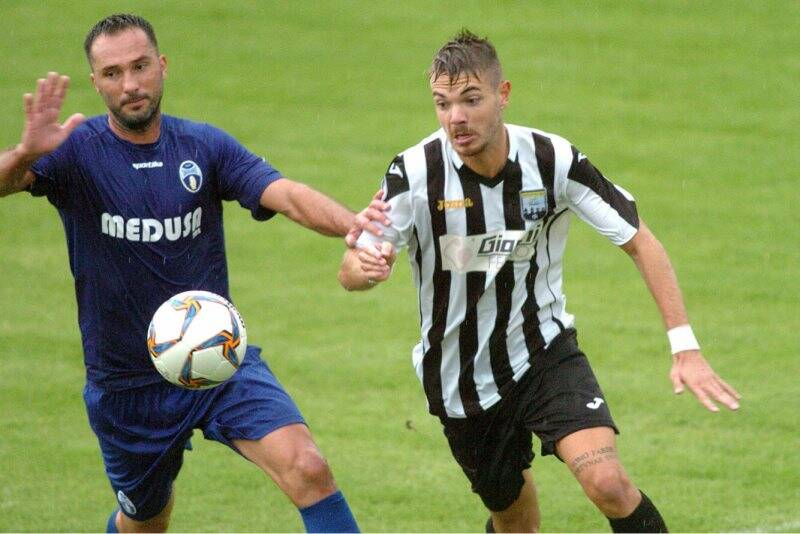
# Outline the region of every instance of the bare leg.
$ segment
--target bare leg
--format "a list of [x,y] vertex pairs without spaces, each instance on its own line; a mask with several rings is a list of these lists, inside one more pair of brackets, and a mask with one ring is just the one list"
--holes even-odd
[[526,469],[523,473],[523,477],[525,481],[518,498],[507,509],[500,512],[491,512],[492,520],[496,532],[538,532],[540,524],[540,514],[535,486],[533,482],[532,474],[530,469]]

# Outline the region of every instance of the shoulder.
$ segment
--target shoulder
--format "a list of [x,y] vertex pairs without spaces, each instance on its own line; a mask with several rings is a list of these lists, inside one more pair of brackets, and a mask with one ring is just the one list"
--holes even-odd
[[566,139],[560,135],[535,128],[510,124],[506,124],[509,135],[522,143],[535,147],[537,143],[548,145],[552,145],[554,149],[559,151],[565,148],[569,149],[571,143]]
[[506,126],[510,136],[512,146],[517,146],[521,157],[535,160],[538,167],[549,167],[553,169],[556,179],[564,177],[573,163],[574,157],[577,152],[569,141],[560,135],[534,128],[507,124]]
[[97,115],[86,120],[73,131],[68,139],[71,143],[76,143],[76,146],[80,146],[94,139],[102,139],[105,133],[110,131],[108,124],[108,117],[105,115]]
[[189,119],[166,115],[162,115],[162,124],[166,131],[173,133],[179,136],[189,136],[201,138],[212,138],[227,135],[222,129],[207,123],[197,122]]
[[443,129],[439,129],[421,140],[416,144],[404,150],[397,155],[394,162],[396,162],[401,159],[411,178],[412,174],[420,178],[424,178],[429,167],[441,161],[446,157],[447,149],[447,138]]

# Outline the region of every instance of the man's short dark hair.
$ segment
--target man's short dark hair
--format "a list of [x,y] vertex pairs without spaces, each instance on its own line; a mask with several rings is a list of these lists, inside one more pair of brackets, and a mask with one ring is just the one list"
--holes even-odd
[[491,82],[498,84],[502,81],[502,69],[495,48],[487,38],[480,38],[465,28],[463,28],[437,52],[427,73],[431,81],[435,81],[442,76],[447,76],[452,83],[456,81],[463,76],[472,76],[480,80],[480,74],[487,74]]
[[86,36],[84,43],[84,48],[86,56],[90,64],[92,60],[91,55],[91,48],[95,40],[102,35],[113,35],[125,30],[138,28],[144,31],[153,47],[158,51],[158,46],[156,36],[152,25],[146,20],[138,15],[117,13],[106,17],[95,24]]

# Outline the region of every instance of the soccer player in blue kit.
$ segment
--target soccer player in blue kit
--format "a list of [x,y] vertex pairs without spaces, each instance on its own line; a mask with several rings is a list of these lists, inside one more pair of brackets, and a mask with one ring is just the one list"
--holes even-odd
[[184,390],[166,382],[152,367],[146,346],[146,328],[155,309],[173,294],[192,289],[208,290],[230,299],[223,237],[222,200],[236,200],[258,220],[267,220],[278,212],[304,226],[329,236],[345,236],[355,219],[351,212],[322,194],[287,178],[220,129],[161,114],[160,105],[167,66],[150,23],[136,15],[113,15],[98,22],[86,36],[85,49],[91,69],[91,81],[108,108],[108,114],[87,119],[76,113],[60,124],[58,118],[70,79],[53,72],[39,81],[35,94],[24,95],[25,124],[19,145],[0,154],[0,196],[27,190],[34,196],[45,196],[58,210],[66,232],[70,264],[74,278],[87,375],[84,396],[90,423],[98,438],[107,473],[120,507],[109,516],[107,531],[166,531],[174,501],[173,486],[193,429],[200,428],[206,437],[231,447],[267,473],[299,509],[306,529],[311,532],[351,532],[359,530],[350,510],[299,411],[260,356],[260,348],[249,346],[240,370],[227,382],[210,390]]

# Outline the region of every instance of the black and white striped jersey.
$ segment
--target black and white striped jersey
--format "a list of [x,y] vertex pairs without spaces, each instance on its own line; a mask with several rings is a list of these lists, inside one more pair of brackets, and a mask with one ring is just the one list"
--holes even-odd
[[509,157],[503,170],[494,178],[481,177],[464,164],[441,129],[393,159],[383,180],[384,200],[389,201],[391,225],[380,239],[365,232],[359,239],[359,247],[389,239],[398,249],[407,246],[415,285],[418,291],[421,339],[413,350],[413,365],[424,387],[431,414],[462,418],[479,414],[498,401],[521,378],[532,362],[557,334],[573,325],[574,318],[566,311],[562,283],[562,263],[571,211],[617,245],[625,244],[638,230],[638,215],[632,195],[611,183],[566,139],[534,129],[506,124],[509,140]]

